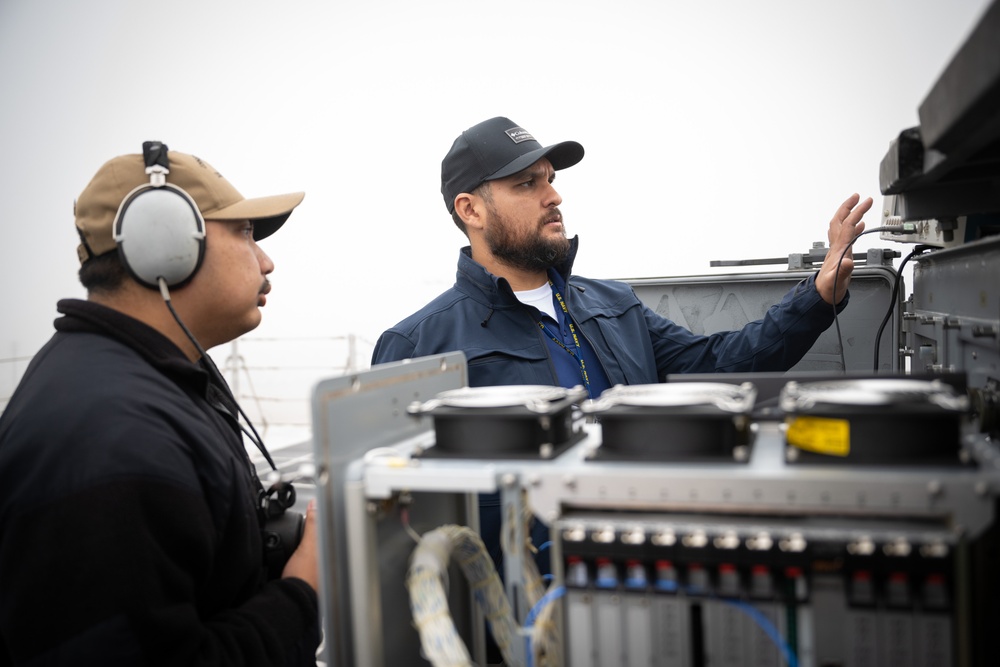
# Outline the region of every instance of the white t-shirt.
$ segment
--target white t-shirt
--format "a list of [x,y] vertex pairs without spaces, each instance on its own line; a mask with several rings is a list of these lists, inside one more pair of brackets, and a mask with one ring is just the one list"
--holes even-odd
[[520,302],[534,307],[548,315],[554,320],[558,321],[553,300],[552,286],[547,282],[539,287],[531,290],[521,291],[515,291],[514,294]]

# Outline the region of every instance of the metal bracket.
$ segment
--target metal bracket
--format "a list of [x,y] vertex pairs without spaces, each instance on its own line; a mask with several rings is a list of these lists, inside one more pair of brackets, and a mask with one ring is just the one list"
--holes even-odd
[[[789,270],[799,270],[817,267],[825,260],[829,250],[823,241],[813,242],[812,248],[804,253],[791,253],[787,257],[747,259],[737,260],[712,260],[709,266],[716,267],[751,266],[786,264]],[[901,254],[898,250],[873,248],[864,253],[855,253],[851,255],[857,266],[865,265],[870,266],[885,266],[892,267],[892,259],[899,258]]]

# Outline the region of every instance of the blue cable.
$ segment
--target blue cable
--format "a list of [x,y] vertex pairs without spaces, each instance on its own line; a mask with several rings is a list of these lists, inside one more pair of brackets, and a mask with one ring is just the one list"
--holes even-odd
[[[797,658],[791,648],[771,621],[752,605],[739,599],[720,597],[712,595],[706,595],[706,591],[700,587],[686,587],[675,584],[676,589],[696,597],[707,597],[714,600],[718,600],[735,607],[749,616],[756,623],[783,655],[788,667],[798,667]],[[664,586],[663,590],[668,588]]]
[[[783,655],[788,667],[798,667],[797,657],[773,623],[754,606],[741,600],[710,596],[714,599],[719,600],[736,608],[746,614],[756,623]],[[537,617],[546,605],[566,593],[565,586],[558,586],[545,594],[532,608],[527,615],[524,628],[527,632],[526,639],[526,667],[532,667],[533,663],[530,632]],[[680,586],[676,586],[678,590],[698,595],[699,591]]]
[[721,600],[727,604],[733,606],[750,616],[782,653],[789,667],[797,667],[798,665],[796,656],[773,623],[754,606],[741,600],[722,598],[715,598]]
[[548,603],[560,597],[565,594],[566,590],[564,586],[559,586],[545,593],[532,608],[527,615],[524,628],[526,631],[526,667],[532,667],[533,661],[531,646],[531,629],[537,617]]

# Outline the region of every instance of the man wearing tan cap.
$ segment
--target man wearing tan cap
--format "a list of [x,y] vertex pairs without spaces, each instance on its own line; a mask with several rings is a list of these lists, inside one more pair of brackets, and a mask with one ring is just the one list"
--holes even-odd
[[[119,156],[102,165],[75,204],[76,228],[80,236],[80,280],[88,290],[88,300],[61,300],[53,338],[35,355],[0,421],[0,664],[315,665],[319,633],[317,548],[314,509],[305,517],[289,512],[262,486],[244,448],[241,430],[267,454],[254,430],[239,423],[240,408],[204,350],[236,338],[259,325],[274,264],[256,243],[277,230],[303,198],[302,192],[247,200],[205,161],[148,141],[142,154]],[[274,534],[285,552],[264,549]],[[286,517],[292,531],[272,532]]]

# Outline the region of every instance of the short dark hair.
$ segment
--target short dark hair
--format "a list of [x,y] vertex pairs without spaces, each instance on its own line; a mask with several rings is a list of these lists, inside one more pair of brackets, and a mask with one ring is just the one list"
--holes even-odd
[[[490,181],[485,181],[475,188],[471,194],[479,196],[489,205],[493,205],[492,188]],[[466,224],[461,218],[456,209],[452,214],[452,218],[455,224],[459,229],[464,234],[468,237],[468,233]]]
[[114,250],[91,258],[82,264],[78,273],[79,279],[83,286],[91,293],[113,293],[121,288],[128,276],[126,269],[119,256],[118,251]]

